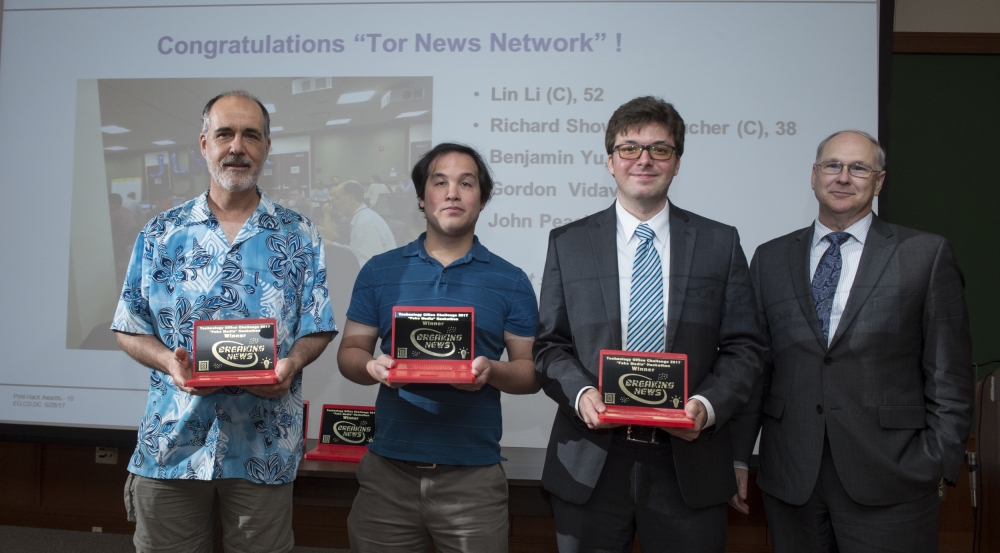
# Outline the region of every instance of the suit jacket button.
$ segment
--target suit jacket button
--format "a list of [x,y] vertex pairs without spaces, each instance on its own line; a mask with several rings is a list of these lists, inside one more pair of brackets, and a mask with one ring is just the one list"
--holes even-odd
[[823,413],[823,409],[821,405],[817,405],[816,408],[816,410],[818,414],[822,414]]
[[832,365],[833,363],[833,358],[829,356],[826,356],[823,361],[825,365]]

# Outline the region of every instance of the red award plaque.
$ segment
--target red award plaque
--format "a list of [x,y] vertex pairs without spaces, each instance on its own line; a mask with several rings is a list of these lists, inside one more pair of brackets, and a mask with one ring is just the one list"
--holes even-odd
[[390,383],[470,384],[476,381],[471,366],[474,355],[474,309],[470,307],[405,307],[395,306],[393,310],[392,337],[392,356],[395,363],[387,378]]
[[599,391],[607,408],[599,417],[602,422],[643,426],[693,428],[694,421],[686,417],[684,409],[688,399],[687,372],[687,356],[683,354],[601,350],[600,355]]
[[275,368],[277,358],[276,323],[275,319],[253,319],[249,320],[221,320],[195,321],[193,326],[194,348],[192,367],[193,376],[186,384],[191,387],[207,387],[265,385],[277,383]]
[[318,446],[305,454],[304,459],[358,462],[367,451],[367,445],[374,439],[374,407],[324,404],[322,414]]

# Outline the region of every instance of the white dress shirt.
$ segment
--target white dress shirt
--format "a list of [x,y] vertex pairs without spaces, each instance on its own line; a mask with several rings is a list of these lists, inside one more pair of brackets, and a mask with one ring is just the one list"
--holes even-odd
[[[828,340],[828,347],[832,341],[848,299],[853,282],[856,276],[865,242],[874,216],[870,211],[869,214],[849,227],[844,231],[851,235],[840,247],[842,260],[841,271],[831,310]],[[815,273],[820,260],[830,245],[829,241],[823,239],[834,231],[826,227],[817,219],[815,222],[810,257],[810,280]]]
[[[619,298],[621,317],[621,332],[623,345],[628,343],[629,300],[631,293],[632,274],[635,254],[641,240],[634,232],[642,222],[616,202],[615,206],[617,218],[616,230],[617,258],[619,277]],[[644,223],[655,233],[653,244],[660,258],[664,278],[663,295],[663,322],[666,334],[667,317],[669,306],[670,247],[669,200],[664,209]],[[707,417],[703,429],[715,423],[714,410],[708,400],[698,394],[688,398],[700,400],[707,410]],[[594,388],[588,385],[579,391],[576,400],[577,414],[579,417],[579,400],[585,390]]]
[[391,230],[383,218],[367,206],[361,205],[356,210],[351,220],[350,248],[357,258],[361,268],[371,257],[385,252],[396,247],[395,240]]

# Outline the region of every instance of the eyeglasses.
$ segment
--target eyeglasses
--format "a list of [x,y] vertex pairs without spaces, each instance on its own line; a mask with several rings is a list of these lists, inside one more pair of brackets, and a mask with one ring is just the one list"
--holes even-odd
[[[859,178],[867,178],[877,171],[873,168],[859,163],[855,163],[848,166],[848,171],[850,175]],[[815,164],[824,174],[839,175],[845,166],[843,162],[837,161],[827,161]]]
[[612,151],[618,151],[620,158],[628,160],[634,160],[641,157],[643,150],[648,150],[651,159],[663,161],[671,159],[677,148],[667,144],[658,143],[646,145],[627,143],[615,146]]

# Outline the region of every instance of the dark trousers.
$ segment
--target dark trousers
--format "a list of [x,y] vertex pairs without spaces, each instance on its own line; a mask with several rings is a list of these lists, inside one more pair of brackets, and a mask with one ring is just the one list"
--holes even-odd
[[817,484],[809,500],[803,506],[788,504],[766,493],[762,494],[774,553],[884,553],[888,552],[909,553],[932,553],[938,551],[939,501],[937,493],[931,492],[926,496],[910,502],[886,506],[868,506],[857,503],[849,496],[840,479],[833,462],[828,443],[825,443]]
[[637,531],[643,553],[668,553],[725,552],[727,537],[727,519],[726,504],[698,509],[687,508],[681,496],[669,440],[659,444],[632,443],[621,437],[615,436],[596,486],[589,500],[583,506],[567,502],[553,495],[552,499],[559,551],[563,553],[590,552],[610,553],[631,552]]

